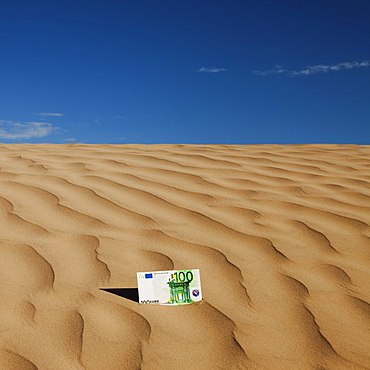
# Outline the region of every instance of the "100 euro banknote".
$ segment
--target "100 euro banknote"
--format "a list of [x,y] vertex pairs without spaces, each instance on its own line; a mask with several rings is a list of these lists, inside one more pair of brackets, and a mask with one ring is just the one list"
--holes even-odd
[[199,269],[190,269],[188,270],[174,270],[164,271],[142,272],[137,272],[139,299],[139,303],[148,304],[155,304],[178,305],[187,304],[202,300],[202,296]]

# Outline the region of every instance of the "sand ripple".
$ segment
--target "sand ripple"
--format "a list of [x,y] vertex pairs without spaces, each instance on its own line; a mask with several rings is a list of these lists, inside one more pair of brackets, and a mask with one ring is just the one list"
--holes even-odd
[[[0,369],[69,369],[73,370],[94,369],[242,369],[370,369],[370,147],[350,145],[233,146],[153,145],[47,145],[13,144],[0,147]],[[205,301],[188,306],[174,307],[144,306],[100,290],[99,287],[136,287],[136,271],[200,268]]]

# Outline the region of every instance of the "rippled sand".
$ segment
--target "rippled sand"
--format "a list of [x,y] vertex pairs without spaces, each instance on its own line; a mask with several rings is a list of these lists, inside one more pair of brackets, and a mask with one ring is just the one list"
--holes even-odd
[[[137,369],[149,370],[176,369],[272,369],[313,370],[370,369],[370,146],[310,145],[201,146],[181,145],[46,145],[13,144],[0,146],[0,369],[28,370]],[[102,291],[100,287],[136,287],[136,271],[180,269],[200,268],[204,300],[200,303],[175,307],[145,305]]]

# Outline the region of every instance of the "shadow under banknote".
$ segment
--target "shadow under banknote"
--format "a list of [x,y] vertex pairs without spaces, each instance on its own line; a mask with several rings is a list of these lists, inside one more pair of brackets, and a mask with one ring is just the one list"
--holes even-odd
[[138,288],[101,288],[99,289],[113,294],[114,294],[133,301],[138,302],[139,302],[139,299]]

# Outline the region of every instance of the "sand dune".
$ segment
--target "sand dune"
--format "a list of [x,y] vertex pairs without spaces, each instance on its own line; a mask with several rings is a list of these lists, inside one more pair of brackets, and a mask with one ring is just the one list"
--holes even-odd
[[[350,145],[257,145],[253,146],[139,145],[50,145],[12,144],[0,147],[0,369],[8,370],[103,370],[218,369],[305,370],[370,369],[370,147]],[[136,287],[136,271],[200,268],[204,301],[192,305],[173,307],[143,305],[98,289],[102,287]]]

